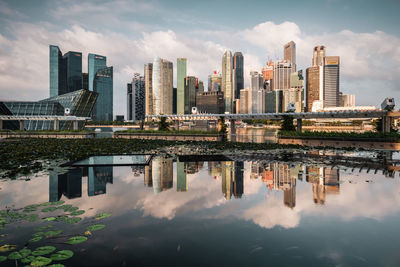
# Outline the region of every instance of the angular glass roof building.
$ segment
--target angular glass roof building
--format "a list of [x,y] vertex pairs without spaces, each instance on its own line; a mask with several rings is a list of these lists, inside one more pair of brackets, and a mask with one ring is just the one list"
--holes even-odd
[[[32,101],[10,101],[0,102],[0,115],[19,115],[40,116],[53,115],[64,116],[67,108],[71,112],[67,115],[82,117],[90,117],[90,114],[97,99],[98,93],[82,89],[73,92],[53,97],[36,102]],[[54,121],[32,120],[29,121],[24,121],[24,128],[27,130],[52,130],[54,127]],[[73,129],[73,121],[60,121],[60,130],[66,130]],[[15,129],[14,125],[3,125],[4,128],[9,129]],[[83,127],[84,123],[80,122],[78,126]]]

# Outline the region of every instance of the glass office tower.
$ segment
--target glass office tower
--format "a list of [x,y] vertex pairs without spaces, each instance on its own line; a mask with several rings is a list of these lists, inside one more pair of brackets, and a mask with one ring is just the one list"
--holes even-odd
[[113,67],[106,67],[106,68],[98,70],[95,76],[93,83],[93,91],[98,93],[98,97],[93,109],[93,114],[92,118],[96,121],[113,121]]
[[68,51],[63,57],[66,71],[67,83],[67,88],[66,93],[76,91],[82,89],[82,53],[78,52]]
[[177,114],[184,114],[185,112],[185,82],[187,71],[187,59],[185,58],[178,58],[177,61]]
[[107,67],[106,64],[106,57],[104,56],[93,54],[88,54],[88,81],[89,87],[88,87],[90,91],[93,91],[94,84],[93,83],[97,72],[101,69],[103,69]]
[[239,99],[240,97],[240,90],[244,89],[244,61],[243,56],[241,52],[235,52],[233,57],[233,61],[234,89],[235,99]]

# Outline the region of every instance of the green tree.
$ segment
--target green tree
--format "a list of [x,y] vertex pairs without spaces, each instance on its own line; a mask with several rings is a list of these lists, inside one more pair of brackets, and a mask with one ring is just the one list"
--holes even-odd
[[222,141],[227,141],[227,126],[225,122],[225,118],[223,117],[222,116],[219,122],[220,126],[220,130],[219,133],[222,134]]
[[158,130],[161,131],[169,131],[169,124],[166,120],[166,117],[161,117],[161,118],[158,124]]
[[293,116],[289,115],[284,115],[283,118],[280,130],[283,131],[295,131],[296,129],[293,123]]

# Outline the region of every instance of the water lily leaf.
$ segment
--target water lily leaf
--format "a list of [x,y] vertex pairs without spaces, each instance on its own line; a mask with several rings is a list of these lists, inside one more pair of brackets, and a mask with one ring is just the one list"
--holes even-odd
[[102,214],[97,214],[95,218],[97,220],[103,219],[111,216],[111,214],[109,213],[100,213]]
[[61,250],[51,255],[50,258],[55,261],[65,260],[70,258],[74,255],[73,251],[69,250]]
[[47,202],[40,204],[40,206],[48,206],[52,205],[52,202]]
[[0,256],[0,262],[2,262],[8,259],[7,258],[6,256],[5,256]]
[[62,230],[51,230],[44,233],[44,234],[46,238],[58,235],[62,233]]
[[15,250],[17,246],[16,245],[12,245],[6,244],[2,246],[0,246],[0,252],[6,252],[10,251]]
[[70,244],[72,245],[81,243],[86,241],[87,239],[87,237],[83,236],[76,236],[69,238],[67,242],[65,243]]
[[40,257],[36,257],[34,261],[31,262],[31,266],[34,267],[46,266],[47,265],[51,263],[53,261],[50,259],[45,257],[39,256]]
[[34,237],[39,237],[44,236],[45,233],[43,232],[37,232],[31,235]]
[[8,257],[9,260],[17,260],[23,258],[21,254],[18,252],[13,252],[9,254]]
[[37,236],[32,238],[28,241],[31,242],[37,242],[41,240],[43,238],[41,236]]
[[38,206],[39,205],[31,205],[24,207],[24,208],[23,212],[29,213],[30,212],[36,211]]
[[64,220],[66,223],[73,224],[78,222],[82,220],[80,217],[74,217],[70,218],[67,218]]
[[56,217],[46,217],[48,218],[43,218],[43,220],[48,221],[53,221],[57,219]]
[[35,260],[37,258],[34,256],[28,256],[22,259],[21,260],[22,263],[29,263]]
[[43,247],[39,247],[35,249],[32,253],[32,255],[36,256],[40,256],[52,253],[56,248],[57,247],[52,246],[41,246]]
[[65,265],[61,264],[53,264],[51,265],[47,266],[49,267],[65,267]]
[[22,256],[24,258],[31,254],[31,250],[27,248],[24,248],[19,251],[19,252]]
[[65,211],[68,209],[72,208],[73,206],[68,204],[67,205],[63,205],[58,207],[59,209],[63,209]]
[[50,202],[52,206],[54,206],[57,205],[55,206],[61,205],[65,203],[65,201],[57,201],[55,202]]
[[28,215],[23,218],[26,220],[32,222],[38,221],[39,219],[38,215],[36,214],[30,214],[32,215]]
[[76,210],[78,211],[74,211],[69,214],[72,216],[78,216],[83,214],[86,212],[83,210]]
[[45,230],[49,228],[52,228],[54,226],[52,225],[46,225],[48,226],[44,226],[34,229],[37,231],[41,231]]
[[88,227],[89,232],[90,231],[95,231],[103,229],[105,226],[104,224],[95,224]]
[[56,208],[58,207],[45,207],[47,208],[43,208],[42,211],[43,212],[52,212],[58,209]]

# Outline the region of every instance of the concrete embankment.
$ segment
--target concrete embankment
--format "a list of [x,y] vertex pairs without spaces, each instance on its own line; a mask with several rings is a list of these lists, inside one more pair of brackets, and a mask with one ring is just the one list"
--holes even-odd
[[222,135],[196,134],[156,134],[136,133],[114,133],[113,139],[114,138],[135,139],[154,140],[158,140],[179,141],[221,141],[222,139]]

